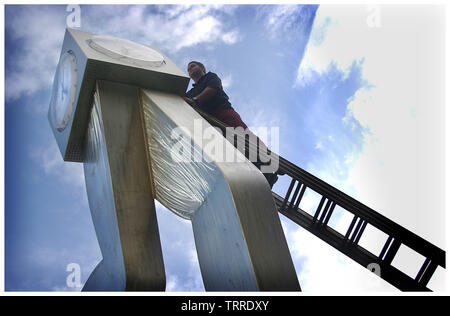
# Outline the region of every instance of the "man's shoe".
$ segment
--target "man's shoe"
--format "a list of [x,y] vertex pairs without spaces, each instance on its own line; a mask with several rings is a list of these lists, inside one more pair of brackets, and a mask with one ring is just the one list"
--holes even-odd
[[278,179],[278,175],[275,173],[264,173],[264,175],[266,178],[271,188],[272,188],[275,183],[276,183]]

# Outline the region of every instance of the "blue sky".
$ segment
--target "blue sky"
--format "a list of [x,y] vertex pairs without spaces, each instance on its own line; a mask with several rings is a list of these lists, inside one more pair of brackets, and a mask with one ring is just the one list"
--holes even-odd
[[[81,30],[97,34],[112,35],[158,47],[184,71],[189,60],[201,60],[207,68],[220,76],[232,104],[250,127],[280,127],[279,154],[444,249],[444,114],[443,55],[445,19],[439,7],[425,6],[323,6],[272,5],[116,6],[81,6]],[[5,12],[5,291],[80,291],[78,287],[68,287],[66,267],[71,263],[80,264],[82,284],[101,258],[87,203],[82,164],[63,162],[47,121],[47,113],[54,73],[58,60],[66,25],[66,6],[8,6]],[[302,288],[307,292],[368,291],[396,291],[391,286],[371,275],[365,270],[281,216],[284,229]],[[156,204],[164,257],[168,291],[204,291],[194,247],[191,224]],[[362,239],[367,246],[377,248],[377,232]],[[348,218],[345,213],[332,219],[336,228],[342,227]],[[282,193],[289,183],[282,177],[274,188]],[[314,203],[313,194],[306,194],[304,208]],[[441,286],[442,274],[436,286]]]

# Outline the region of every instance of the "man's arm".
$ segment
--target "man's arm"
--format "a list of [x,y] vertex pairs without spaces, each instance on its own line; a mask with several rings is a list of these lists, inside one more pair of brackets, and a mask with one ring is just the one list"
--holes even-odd
[[192,99],[188,97],[184,96],[182,97],[185,101],[186,102],[192,106],[196,105],[195,104],[195,101]]
[[206,102],[216,95],[218,89],[207,86],[199,95],[196,96],[197,101],[200,103]]
[[[192,99],[187,97],[183,97],[184,100],[191,105],[195,105],[198,103],[202,103],[207,101],[209,100],[216,95],[218,89],[214,88],[208,86],[198,95]],[[197,101],[197,102],[193,99],[195,98]]]

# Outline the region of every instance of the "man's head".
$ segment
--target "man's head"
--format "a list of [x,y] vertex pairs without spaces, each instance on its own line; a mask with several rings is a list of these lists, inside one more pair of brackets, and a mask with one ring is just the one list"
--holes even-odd
[[196,82],[204,75],[206,74],[206,70],[204,65],[201,63],[196,61],[192,61],[188,63],[188,67],[187,68],[189,76]]

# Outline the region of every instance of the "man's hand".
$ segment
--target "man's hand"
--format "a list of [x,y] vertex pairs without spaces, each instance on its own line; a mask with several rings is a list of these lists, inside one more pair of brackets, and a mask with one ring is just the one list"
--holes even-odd
[[192,106],[195,106],[196,104],[196,103],[193,99],[183,96],[182,98],[189,104]]
[[198,101],[199,102],[205,102],[212,98],[217,93],[217,89],[216,88],[206,87],[200,94],[195,97],[197,99],[197,103],[196,101],[190,98],[184,96],[183,98],[186,102],[192,106],[196,106]]

